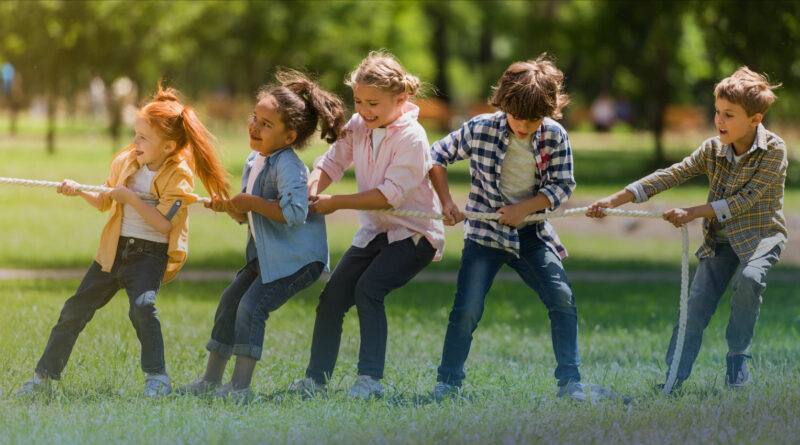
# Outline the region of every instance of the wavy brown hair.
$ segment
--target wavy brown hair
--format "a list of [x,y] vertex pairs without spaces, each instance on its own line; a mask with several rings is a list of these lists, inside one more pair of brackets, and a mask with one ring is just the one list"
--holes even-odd
[[259,102],[267,97],[271,97],[275,100],[277,108],[287,129],[297,131],[297,136],[292,146],[297,149],[301,149],[307,146],[310,138],[319,126],[320,138],[329,143],[333,143],[344,135],[344,127],[346,123],[345,107],[339,97],[321,88],[300,71],[284,69],[277,72],[276,77],[278,84],[265,86],[260,89],[257,98]]
[[752,116],[757,113],[765,114],[777,97],[773,90],[781,86],[783,84],[771,85],[768,78],[765,74],[760,74],[751,70],[746,66],[742,66],[729,77],[724,79],[717,84],[714,92],[715,98],[720,98],[741,106],[746,112],[748,116]]
[[516,62],[509,66],[500,78],[498,85],[494,87],[494,93],[488,103],[492,106],[512,115],[515,119],[528,120],[536,120],[546,117],[557,119],[562,118],[562,110],[569,102],[569,96],[565,94],[563,85],[564,75],[544,53],[536,59],[522,62]]

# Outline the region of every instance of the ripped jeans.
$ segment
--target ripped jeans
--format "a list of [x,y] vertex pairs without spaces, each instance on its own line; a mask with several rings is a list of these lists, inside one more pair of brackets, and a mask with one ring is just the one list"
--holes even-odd
[[52,330],[43,354],[36,367],[36,372],[55,380],[59,379],[79,334],[93,317],[95,312],[109,302],[119,289],[125,288],[130,304],[129,317],[135,329],[142,348],[141,365],[143,372],[153,374],[166,373],[162,332],[155,305],[155,298],[160,287],[167,263],[167,244],[148,241],[136,238],[120,237],[113,267],[110,273],[102,271],[100,266],[95,260],[85,275],[76,293],[65,302],[58,321]]

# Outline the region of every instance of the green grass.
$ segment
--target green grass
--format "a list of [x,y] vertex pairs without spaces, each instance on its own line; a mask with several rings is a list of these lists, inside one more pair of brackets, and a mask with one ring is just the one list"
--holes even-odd
[[[626,406],[609,403],[577,406],[555,399],[554,361],[546,312],[532,291],[518,284],[496,283],[491,290],[468,362],[464,398],[432,404],[426,394],[433,386],[454,285],[414,282],[392,293],[387,300],[389,335],[385,399],[367,402],[349,401],[344,395],[354,376],[358,345],[357,317],[352,309],[345,319],[343,342],[333,382],[334,395],[327,399],[303,400],[282,392],[291,380],[302,375],[307,361],[319,282],[293,298],[267,321],[264,355],[252,381],[259,400],[243,407],[175,395],[155,402],[136,397],[143,386],[138,341],[127,317],[127,302],[123,292],[96,314],[79,339],[63,377],[52,392],[29,401],[16,400],[12,394],[31,373],[65,298],[75,291],[77,280],[5,281],[0,292],[5,307],[0,318],[0,358],[3,443],[251,443],[343,443],[355,441],[370,443],[552,443],[698,443],[796,443],[800,437],[800,386],[798,336],[797,286],[774,283],[766,291],[752,351],[753,384],[744,392],[728,392],[723,385],[725,344],[724,330],[729,310],[726,295],[710,325],[686,395],[675,400],[651,396],[650,387],[664,377],[663,357],[677,307],[677,285],[661,283],[629,283],[607,284],[573,283],[579,310],[580,348],[584,381],[603,385],[637,398],[636,404]],[[197,283],[175,282],[162,288],[157,304],[164,331],[168,367],[175,384],[184,384],[202,373],[216,301],[226,282]]]

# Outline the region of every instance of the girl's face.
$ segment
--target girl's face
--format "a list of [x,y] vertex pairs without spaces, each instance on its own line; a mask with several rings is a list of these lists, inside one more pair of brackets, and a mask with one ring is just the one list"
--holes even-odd
[[541,125],[543,121],[543,117],[537,120],[523,120],[514,118],[510,113],[506,113],[508,123],[514,135],[519,138],[522,139],[526,138],[535,132]]
[[755,136],[755,130],[762,118],[761,114],[757,113],[749,117],[743,107],[718,97],[715,102],[715,115],[714,120],[720,139],[723,144],[728,144],[732,143],[736,152],[742,154],[748,150],[752,144]]
[[275,100],[272,96],[268,96],[258,102],[251,117],[249,125],[250,145],[251,149],[260,153],[266,156],[292,143],[297,138],[297,132],[294,130],[288,130],[284,124],[280,113],[277,108]]
[[355,106],[355,110],[364,120],[368,128],[372,129],[385,127],[390,124],[402,115],[402,107],[408,99],[408,94],[404,92],[399,94],[395,94],[391,92],[374,87],[354,83],[353,88]]
[[140,165],[146,165],[152,171],[158,170],[169,155],[173,153],[176,147],[175,141],[166,140],[141,116],[136,119],[134,127],[135,133],[133,144],[136,156]]

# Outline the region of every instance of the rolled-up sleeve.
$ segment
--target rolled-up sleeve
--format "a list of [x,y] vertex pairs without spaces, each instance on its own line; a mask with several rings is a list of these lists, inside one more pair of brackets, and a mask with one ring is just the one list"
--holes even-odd
[[304,223],[308,214],[308,190],[307,185],[308,175],[308,171],[305,165],[298,158],[280,157],[277,172],[277,187],[279,191],[279,202],[286,224],[289,226],[299,225]]
[[156,207],[160,213],[166,217],[170,216],[169,220],[173,228],[182,221],[180,217],[174,217],[186,212],[188,212],[187,207],[198,198],[193,194],[194,188],[193,178],[191,172],[181,169],[177,169],[169,179],[167,187],[160,195],[158,203]]
[[450,133],[444,138],[438,141],[431,146],[430,151],[433,163],[444,167],[457,161],[470,158],[470,142],[472,135],[471,121],[468,121],[459,129]]
[[416,189],[423,181],[427,180],[427,173],[426,152],[429,148],[427,138],[423,135],[413,135],[399,140],[396,144],[398,148],[385,174],[384,181],[376,187],[385,197],[390,205],[395,208],[399,207],[405,200],[408,193]]
[[547,168],[549,179],[544,183],[539,192],[546,196],[551,204],[549,210],[555,210],[569,199],[576,185],[573,170],[573,162],[570,144],[566,133],[559,132],[555,149],[552,150],[551,158]]

